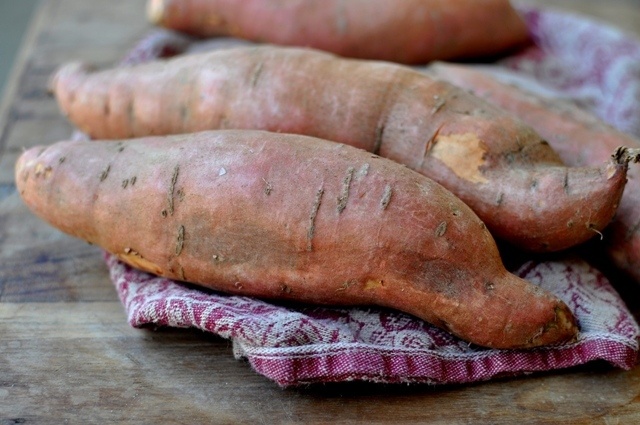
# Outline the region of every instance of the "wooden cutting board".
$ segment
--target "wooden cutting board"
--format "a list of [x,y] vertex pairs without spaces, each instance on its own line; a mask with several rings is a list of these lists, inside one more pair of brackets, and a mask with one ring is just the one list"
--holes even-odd
[[[117,61],[150,28],[144,17],[144,0],[87,1],[83,0],[44,0],[34,16],[0,111],[0,424],[37,423],[144,423],[289,424],[484,423],[509,424],[516,423],[627,424],[640,423],[640,368],[625,372],[597,363],[569,370],[473,385],[440,387],[373,385],[358,383],[339,384],[284,390],[252,371],[247,363],[233,359],[231,342],[195,331],[183,330],[139,330],[131,328],[112,285],[98,249],[59,233],[32,215],[21,202],[15,190],[12,165],[23,148],[67,138],[72,129],[46,92],[47,80],[57,66],[66,61],[80,59],[107,66]],[[640,34],[640,0],[594,1],[563,1],[562,7],[593,14]],[[639,288],[622,285],[619,289],[638,317]],[[541,0],[533,3],[555,3]]]

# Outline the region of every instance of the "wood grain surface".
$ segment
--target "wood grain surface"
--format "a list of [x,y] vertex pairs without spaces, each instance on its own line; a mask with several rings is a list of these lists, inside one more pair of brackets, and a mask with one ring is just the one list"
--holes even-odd
[[[32,22],[0,108],[0,424],[180,423],[249,424],[351,424],[356,423],[515,424],[640,424],[640,368],[623,372],[598,363],[568,370],[473,385],[439,387],[379,385],[356,383],[326,385],[284,390],[252,371],[246,362],[233,359],[231,342],[192,330],[139,330],[131,328],[111,283],[99,249],[61,234],[32,215],[17,197],[13,176],[13,164],[23,148],[67,138],[73,130],[46,92],[47,80],[59,63],[79,59],[106,66],[116,63],[150,28],[144,18],[144,0],[43,0]],[[583,12],[640,34],[640,0],[566,0],[557,5],[564,9]],[[639,288],[626,286],[618,288],[638,317]],[[529,0],[525,3],[549,5],[555,1]]]

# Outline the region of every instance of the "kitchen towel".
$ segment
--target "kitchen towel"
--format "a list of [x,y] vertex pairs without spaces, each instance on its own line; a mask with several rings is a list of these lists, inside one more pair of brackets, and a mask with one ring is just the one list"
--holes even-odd
[[551,262],[527,262],[515,274],[556,294],[569,306],[578,320],[580,331],[577,341],[553,347],[521,350],[499,350],[476,347],[418,319],[398,311],[376,308],[337,308],[278,304],[249,297],[233,296],[205,290],[141,272],[118,261],[113,255],[105,254],[111,277],[128,315],[129,323],[135,327],[159,327],[196,328],[233,340],[233,354],[238,358],[246,358],[255,370],[284,387],[319,382],[359,380],[389,383],[464,383],[569,367],[595,360],[604,360],[617,367],[629,370],[637,361],[639,328],[636,321],[605,277],[582,260],[576,258]]

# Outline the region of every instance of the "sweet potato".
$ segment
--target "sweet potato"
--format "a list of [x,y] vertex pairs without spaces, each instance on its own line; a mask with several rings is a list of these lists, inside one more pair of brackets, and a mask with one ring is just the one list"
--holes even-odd
[[377,0],[160,0],[149,0],[148,5],[148,18],[157,25],[199,36],[230,36],[281,45],[313,47],[349,57],[395,61],[402,63],[425,63],[431,60],[495,55],[529,42],[528,31],[523,21],[507,0],[407,0],[399,1]]
[[[531,126],[549,142],[567,164],[575,166],[592,166],[606,159],[617,146],[626,146],[636,149],[640,149],[640,141],[632,136],[621,132],[608,125],[585,110],[565,101],[557,99],[547,99],[521,88],[500,81],[481,71],[472,69],[467,66],[440,63],[430,66],[427,72],[434,76],[465,88],[516,115]],[[606,249],[614,265],[640,282],[640,169],[632,166],[628,171],[628,181],[616,217],[607,231]]]
[[441,183],[470,205],[496,236],[524,249],[535,251],[556,251],[584,242],[600,232],[612,219],[625,184],[627,164],[611,161],[594,168],[567,168],[545,141],[527,126],[496,107],[448,83],[436,81],[410,68],[389,63],[338,58],[330,54],[304,49],[273,47],[256,47],[225,50],[92,73],[82,64],[72,64],[62,68],[53,78],[51,86],[63,111],[75,125],[95,138],[121,138],[180,133],[223,128],[257,129],[309,135],[359,147],[399,162]]
[[563,341],[574,336],[577,328],[571,313],[560,300],[505,270],[493,239],[481,220],[461,201],[437,183],[394,162],[348,146],[314,138],[257,131],[228,130],[104,143],[64,142],[24,152],[16,164],[16,180],[20,194],[33,211],[58,229],[102,247],[136,268],[235,294],[327,304],[375,304],[406,311],[479,345],[500,348],[528,347]]

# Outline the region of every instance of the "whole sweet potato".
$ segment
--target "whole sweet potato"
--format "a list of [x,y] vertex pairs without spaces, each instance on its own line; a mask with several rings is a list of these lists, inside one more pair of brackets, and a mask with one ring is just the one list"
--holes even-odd
[[161,26],[199,36],[229,36],[282,45],[313,47],[349,57],[385,60],[406,63],[424,63],[434,59],[445,59],[494,55],[529,42],[529,35],[524,22],[507,0],[310,0],[148,0],[148,14],[151,21]]
[[504,270],[495,242],[483,223],[466,205],[439,184],[396,163],[355,148],[310,137],[254,131],[221,131],[103,143],[63,142],[23,152],[16,165],[16,181],[23,200],[37,214],[57,228],[116,254],[122,261],[155,274],[194,283],[230,293],[338,305],[373,304],[400,309],[446,329],[465,340],[484,346],[500,348],[530,347],[564,341],[576,335],[577,327],[567,306],[552,295]]
[[257,129],[309,135],[362,148],[401,163],[441,183],[468,204],[489,227],[495,236],[530,251],[556,251],[584,242],[603,230],[613,217],[625,184],[627,163],[608,160],[593,168],[567,168],[544,140],[529,127],[500,109],[446,82],[439,82],[407,67],[389,63],[345,59],[312,50],[266,46],[225,50],[93,73],[78,63],[61,68],[52,80],[52,88],[62,109],[74,124],[94,138],[120,138],[180,133],[222,128]]
[[[438,63],[430,66],[427,72],[436,77],[470,90],[475,94],[509,111],[534,128],[541,136],[545,138],[566,163],[573,166],[591,166],[599,164],[607,158],[617,146],[626,146],[636,150],[640,149],[640,141],[629,134],[623,133],[608,125],[590,113],[568,102],[556,99],[548,99],[513,85],[504,83],[483,72],[466,66],[442,63]],[[609,227],[604,241],[610,258],[616,266],[640,282],[640,169],[632,166],[628,171],[628,180],[615,219]]]

